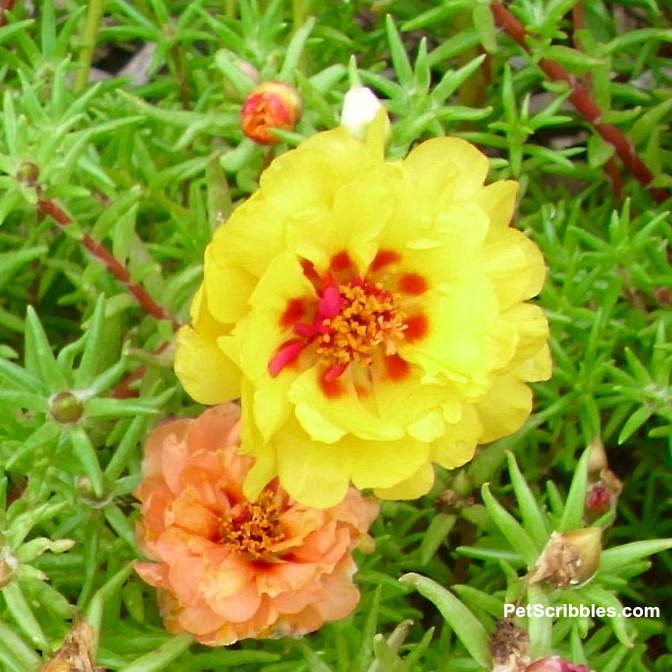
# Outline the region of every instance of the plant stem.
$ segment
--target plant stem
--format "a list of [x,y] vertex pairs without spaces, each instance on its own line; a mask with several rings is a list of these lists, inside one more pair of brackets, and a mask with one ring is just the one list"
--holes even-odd
[[[127,268],[117,260],[103,244],[88,233],[84,232],[81,241],[84,246],[99,262],[103,264],[110,273],[122,283],[127,290],[147,313],[160,320],[169,320],[175,329],[179,328],[179,323],[161,306],[154,301],[142,286],[131,281],[130,274]],[[38,203],[38,207],[41,212],[51,217],[61,229],[65,229],[74,221],[55,201],[41,198]]]
[[[667,190],[648,186],[655,177],[639,157],[634,147],[617,127],[611,124],[600,123],[601,111],[585,89],[556,62],[542,57],[538,64],[547,77],[554,81],[564,81],[570,86],[571,92],[569,99],[576,109],[595,129],[603,139],[613,145],[617,154],[631,174],[648,190],[652,198],[658,203],[664,203],[670,196]],[[528,34],[524,26],[502,4],[492,4],[491,10],[497,23],[508,35],[529,52]]]
[[103,14],[105,0],[89,0],[84,29],[82,35],[82,39],[83,45],[79,53],[77,61],[80,67],[75,74],[73,84],[73,92],[77,93],[83,91],[86,87],[88,83],[94,51],[96,45],[98,33]]
[[[138,396],[138,392],[131,387],[134,383],[142,379],[147,370],[147,364],[142,364],[129,374],[125,378],[119,382],[112,395],[114,398],[121,399],[136,397]],[[154,355],[159,355],[165,351],[170,346],[171,342],[165,342],[154,351]]]

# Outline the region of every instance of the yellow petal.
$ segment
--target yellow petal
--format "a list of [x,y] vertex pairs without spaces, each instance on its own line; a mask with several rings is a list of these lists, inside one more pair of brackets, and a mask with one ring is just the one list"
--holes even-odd
[[546,271],[544,261],[540,251],[535,244],[519,231],[508,228],[499,228],[491,230],[481,250],[476,263],[477,267],[489,277],[497,296],[501,309],[505,310],[520,302],[536,296],[543,286]]
[[450,176],[452,199],[457,202],[471,200],[482,186],[489,169],[489,163],[487,157],[465,140],[457,138],[438,137],[426,141],[416,146],[403,161],[404,167],[408,173],[427,186],[427,190],[436,194],[441,192],[446,183],[446,177]]
[[515,208],[518,189],[518,183],[510,180],[502,180],[486,186],[479,190],[473,197],[473,201],[481,207],[488,215],[492,227],[500,228],[508,226],[512,218]]
[[434,482],[434,471],[430,463],[426,463],[421,466],[411,477],[389,488],[376,488],[373,494],[382,499],[405,500],[415,499],[429,492]]
[[521,427],[530,415],[532,408],[532,393],[529,387],[524,384],[515,374],[507,374],[495,379],[492,387],[477,404],[477,410],[484,427],[481,442],[486,443],[513,433]]
[[337,396],[327,396],[320,382],[321,371],[320,367],[314,366],[298,376],[289,389],[289,401],[294,405],[296,418],[313,440],[328,443],[332,442],[339,432],[350,433],[367,440],[393,440],[402,438],[405,432],[403,427],[382,419],[367,409],[360,401],[354,389],[349,369],[337,379],[336,384],[342,388],[343,392]]
[[222,353],[215,341],[204,336],[189,327],[184,326],[179,330],[176,340],[175,373],[187,392],[197,401],[204,404],[215,404],[235,399],[240,396],[240,372],[233,362]]
[[325,444],[311,439],[296,422],[290,421],[273,439],[277,457],[280,482],[294,498],[307,505],[322,508],[335,505],[344,497],[350,479],[357,488],[389,488],[411,477],[427,460],[429,449],[428,444],[410,439],[399,441],[370,441],[348,436],[333,444]]

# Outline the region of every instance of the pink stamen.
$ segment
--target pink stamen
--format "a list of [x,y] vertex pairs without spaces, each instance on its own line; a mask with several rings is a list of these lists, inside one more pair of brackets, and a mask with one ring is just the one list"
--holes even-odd
[[304,341],[294,340],[287,341],[279,347],[275,354],[270,360],[268,366],[268,370],[271,377],[275,377],[287,366],[294,362],[298,357],[303,349],[308,344]]
[[316,318],[319,324],[326,319],[332,319],[340,313],[341,305],[341,299],[338,285],[334,283],[330,283],[323,288],[319,301]]
[[323,333],[323,330],[319,328],[314,324],[312,324],[297,322],[293,328],[294,333],[299,336],[306,338],[311,339]]

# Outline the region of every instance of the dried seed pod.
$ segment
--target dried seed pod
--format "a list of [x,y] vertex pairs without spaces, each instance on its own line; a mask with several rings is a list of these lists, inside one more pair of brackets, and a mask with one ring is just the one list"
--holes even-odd
[[559,588],[576,587],[583,585],[592,579],[598,568],[601,554],[601,544],[602,528],[590,527],[563,533],[554,532],[535,565],[530,572],[529,581],[530,586],[541,581],[546,581]]
[[526,630],[515,624],[510,618],[504,618],[497,621],[495,632],[491,635],[489,646],[493,664],[492,672],[519,672],[531,661],[528,654],[529,642],[529,636]]

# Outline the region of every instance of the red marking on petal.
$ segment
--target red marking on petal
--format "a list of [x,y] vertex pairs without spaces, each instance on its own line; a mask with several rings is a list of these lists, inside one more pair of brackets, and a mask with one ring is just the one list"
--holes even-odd
[[393,250],[381,249],[378,252],[369,267],[369,272],[377,272],[387,265],[401,261],[401,255],[397,252]]
[[327,398],[333,399],[344,395],[346,391],[342,380],[338,378],[330,379],[325,378],[328,371],[321,375],[319,381],[321,390]]
[[412,341],[418,340],[424,337],[427,333],[429,329],[429,326],[427,318],[424,314],[418,314],[408,317],[405,323],[407,328],[403,331],[405,340],[413,342]]
[[428,283],[424,276],[417,273],[406,273],[401,276],[398,281],[398,290],[403,293],[416,296],[425,293],[429,287]]
[[341,251],[331,257],[329,268],[334,272],[339,272],[347,270],[353,267],[353,263],[352,260],[346,251]]
[[344,373],[348,366],[348,363],[343,365],[336,365],[331,367],[324,372],[323,377],[326,382],[330,382],[338,378]]
[[410,365],[397,354],[385,357],[384,362],[386,371],[390,379],[395,382],[405,379],[410,374]]
[[280,326],[283,328],[287,328],[293,325],[301,319],[306,314],[305,300],[296,298],[297,299],[292,299],[287,302],[287,306],[280,318]]
[[304,276],[308,279],[317,291],[323,284],[322,279],[315,269],[313,263],[306,259],[301,259],[300,262]]
[[271,377],[275,377],[287,366],[296,360],[305,346],[305,341],[293,339],[285,342],[281,345],[268,363],[268,370]]

